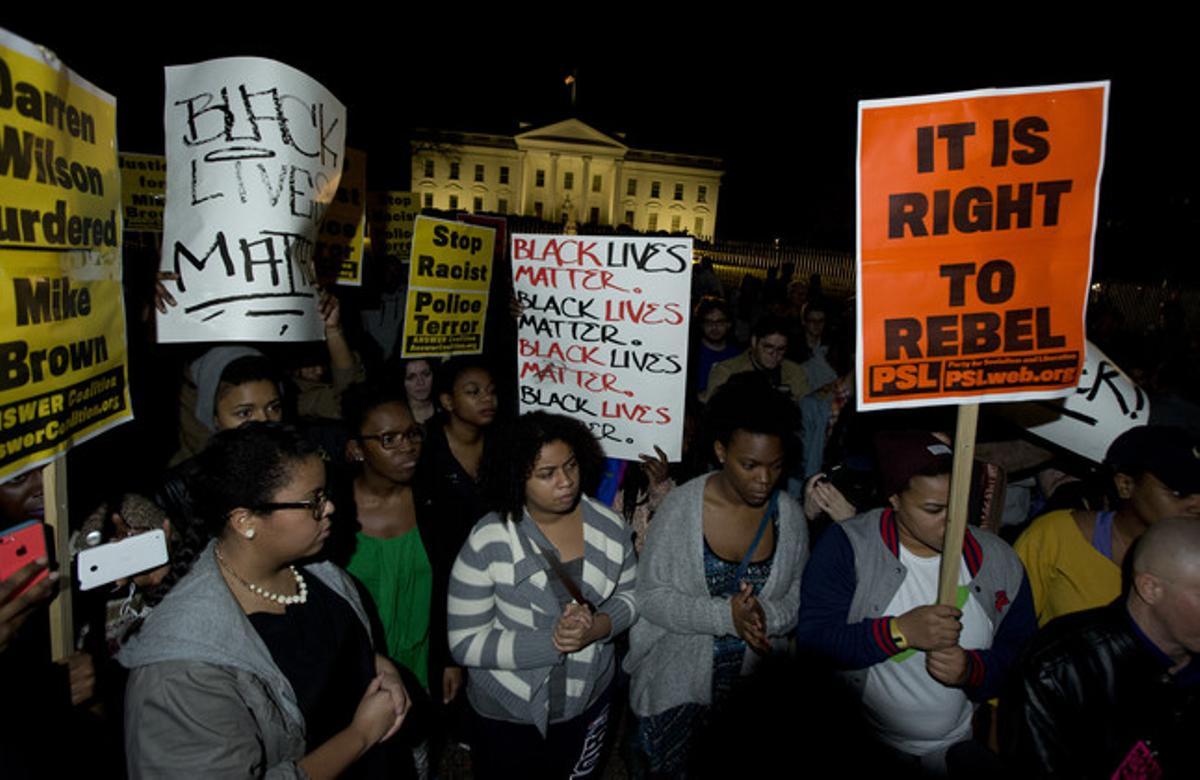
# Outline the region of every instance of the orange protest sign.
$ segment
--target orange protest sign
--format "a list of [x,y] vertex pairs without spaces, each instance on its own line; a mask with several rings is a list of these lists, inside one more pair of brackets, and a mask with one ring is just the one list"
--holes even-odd
[[858,404],[860,409],[1060,397],[1077,384],[1084,359],[1084,313],[1091,271],[1096,213],[1105,138],[1108,82],[973,92],[860,102],[858,173]]

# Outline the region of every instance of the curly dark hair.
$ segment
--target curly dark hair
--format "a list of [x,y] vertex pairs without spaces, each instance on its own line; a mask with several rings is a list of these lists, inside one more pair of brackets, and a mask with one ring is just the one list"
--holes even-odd
[[269,502],[277,491],[287,483],[293,466],[311,457],[319,457],[315,445],[302,437],[295,428],[285,424],[252,422],[238,428],[219,432],[213,436],[205,450],[198,455],[198,472],[196,478],[198,517],[203,519],[204,528],[211,538],[221,535],[231,510],[240,507],[250,507]]
[[603,471],[604,455],[598,443],[585,424],[566,416],[541,412],[531,412],[521,416],[513,426],[509,442],[507,465],[500,465],[500,481],[493,490],[495,508],[500,514],[510,516],[518,520],[522,517],[525,500],[525,488],[543,447],[555,441],[561,441],[570,447],[579,465],[581,489],[583,493],[594,492]]
[[713,443],[718,441],[728,447],[735,431],[741,430],[750,433],[778,436],[790,458],[798,449],[795,433],[800,424],[800,415],[795,403],[780,391],[774,388],[762,373],[752,371],[734,375],[714,392],[705,410],[703,443],[706,451],[711,451]]

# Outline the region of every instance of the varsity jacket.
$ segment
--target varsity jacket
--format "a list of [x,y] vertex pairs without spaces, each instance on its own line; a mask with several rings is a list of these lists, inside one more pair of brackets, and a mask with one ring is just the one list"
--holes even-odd
[[[869,668],[903,651],[892,640],[888,621],[896,616],[882,614],[908,574],[899,557],[899,535],[893,511],[876,509],[830,527],[817,544],[803,576],[797,638],[799,645],[831,658],[845,673],[847,680],[860,694],[864,689]],[[969,527],[964,537],[963,564],[970,575],[969,594],[982,608],[993,626],[993,645],[987,649],[967,649],[968,675],[963,690],[972,701],[984,701],[998,695],[1007,674],[1037,627],[1028,580],[1018,556],[1006,543],[989,533]]]
[[566,663],[566,695],[564,720],[583,714],[594,695],[597,679],[613,662],[612,640],[630,627],[636,617],[634,590],[637,563],[629,527],[615,513],[592,498],[582,497],[585,553],[579,587],[585,599],[610,618],[612,629],[608,637],[571,654],[560,654],[553,645],[554,628],[562,612],[549,579],[554,575],[541,552],[534,547],[530,537],[540,538],[542,549],[553,553],[528,516],[519,522],[509,521],[493,511],[478,522],[460,552],[451,572],[447,606],[449,647],[456,662],[469,669],[468,686],[481,686],[484,693],[507,710],[514,720],[535,725],[545,735],[549,720],[549,678],[554,665]]

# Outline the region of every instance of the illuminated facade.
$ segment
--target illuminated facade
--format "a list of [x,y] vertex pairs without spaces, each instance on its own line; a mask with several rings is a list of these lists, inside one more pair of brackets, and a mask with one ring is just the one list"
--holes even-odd
[[716,222],[722,161],[718,158],[634,149],[574,118],[524,131],[514,136],[418,130],[412,143],[412,188],[419,196],[422,207],[530,216],[561,223],[573,218],[584,232],[586,225],[627,226],[639,231],[685,233],[702,238],[712,238]]

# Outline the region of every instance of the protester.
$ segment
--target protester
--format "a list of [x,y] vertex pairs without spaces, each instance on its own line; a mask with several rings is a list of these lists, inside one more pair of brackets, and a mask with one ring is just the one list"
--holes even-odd
[[177,584],[124,647],[119,659],[130,670],[125,713],[127,758],[130,777],[191,777],[196,775],[333,777],[349,770],[365,775],[396,771],[383,766],[392,754],[371,748],[397,731],[408,708],[407,696],[392,663],[372,651],[368,624],[353,584],[345,573],[328,563],[303,563],[321,551],[335,506],[325,495],[325,467],[311,446],[291,429],[273,424],[255,424],[217,434],[200,458],[201,514],[212,539],[186,577]]
[[1122,433],[1110,446],[1104,462],[1111,473],[1116,508],[1102,511],[1058,510],[1036,519],[1014,545],[1028,572],[1039,624],[1044,625],[1055,617],[1111,603],[1121,593],[1121,566],[1132,544],[1154,523],[1169,516],[1200,516],[1200,442],[1181,429],[1162,426],[1139,426]]
[[[196,380],[195,420],[202,421],[209,436],[218,431],[233,429],[251,422],[277,422],[283,419],[284,411],[281,387],[281,376],[270,360],[252,348],[220,346],[212,348],[192,364],[192,373]],[[184,574],[192,556],[204,546],[203,533],[193,530],[193,489],[191,482],[197,471],[197,462],[191,458],[180,461],[167,472],[152,499],[165,511],[184,541],[189,555],[179,559],[184,568],[178,574]]]
[[600,776],[611,730],[611,699],[616,670],[612,641],[636,619],[634,589],[636,561],[629,530],[621,518],[584,493],[584,486],[596,481],[602,457],[595,439],[582,423],[557,415],[531,413],[519,418],[511,438],[505,489],[494,511],[478,522],[454,565],[449,594],[449,640],[455,659],[468,669],[467,696],[473,710],[472,765],[476,777],[590,778]]
[[742,351],[732,335],[732,310],[722,298],[705,297],[696,305],[693,315],[694,332],[691,343],[691,353],[688,360],[689,372],[692,376],[689,382],[689,398],[705,396],[711,370],[717,364],[735,357]]
[[436,507],[436,514],[421,534],[431,541],[435,588],[445,588],[454,561],[474,524],[489,511],[486,495],[490,471],[500,468],[502,463],[493,431],[498,411],[498,394],[489,369],[476,358],[460,357],[448,361],[438,369],[435,393],[441,411],[429,422],[416,478]]
[[[432,509],[414,478],[424,435],[399,393],[374,387],[355,387],[345,396],[344,418],[352,433],[347,455],[356,467],[350,483],[338,494],[340,507],[337,522],[343,529],[355,531],[352,554],[346,567],[367,589],[375,603],[386,634],[389,657],[411,670],[425,689],[436,682],[438,694],[453,699],[462,678],[443,683],[439,676],[431,677],[430,668],[431,608],[444,613],[445,599],[433,600],[433,578],[427,546],[418,529],[418,516]],[[438,623],[444,633],[444,618]]]
[[986,762],[969,741],[975,704],[995,696],[1035,626],[1029,586],[1019,559],[1005,543],[981,530],[966,528],[958,581],[957,606],[938,605],[938,583],[946,527],[952,448],[927,432],[885,432],[877,438],[877,464],[889,506],[831,526],[818,543],[805,573],[796,638],[800,647],[827,657],[844,670],[845,681],[860,694],[869,719],[876,725],[878,739],[896,751],[898,759],[945,775],[949,751],[969,762]]
[[706,402],[732,375],[752,371],[760,372],[768,378],[772,386],[796,402],[808,394],[811,388],[802,366],[784,358],[788,347],[787,326],[785,321],[777,317],[764,317],[755,324],[750,341],[750,347],[742,354],[714,365],[709,376],[706,390],[702,398]]
[[424,424],[435,414],[436,408],[433,398],[434,376],[434,364],[430,360],[420,359],[414,359],[403,362],[404,391],[407,397],[408,404],[417,423]]
[[[361,385],[350,388],[344,396],[344,419],[352,435],[346,453],[352,464],[351,473],[335,480],[334,496],[339,509],[329,559],[341,565],[365,587],[379,618],[389,658],[410,672],[415,683],[445,704],[455,698],[463,680],[460,668],[451,665],[445,641],[445,591],[435,597],[429,547],[418,528],[418,517],[435,511],[414,478],[425,431],[414,420],[399,389]],[[414,757],[420,777],[429,777],[430,745],[425,733],[415,736]],[[431,644],[440,652],[431,656]]]
[[807,530],[801,508],[778,488],[796,415],[794,407],[758,375],[734,376],[711,397],[708,412],[712,452],[721,465],[720,471],[691,480],[667,496],[651,524],[639,566],[638,596],[642,619],[632,628],[626,668],[631,676],[631,707],[639,718],[637,741],[652,773],[676,776],[687,770],[693,739],[711,707],[719,707],[730,694],[738,678],[754,666],[758,656],[784,650],[797,615],[801,571],[807,556]]
[[1128,594],[1110,605],[1056,618],[1038,633],[1023,661],[1013,696],[1002,705],[1002,729],[1012,738],[1006,741],[1012,772],[1027,777],[1173,778],[1191,776],[1200,762],[1200,662],[1200,521],[1192,517],[1163,519],[1148,528],[1133,548]]

